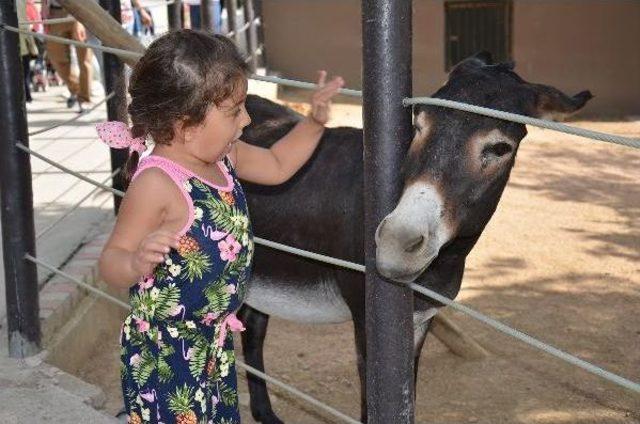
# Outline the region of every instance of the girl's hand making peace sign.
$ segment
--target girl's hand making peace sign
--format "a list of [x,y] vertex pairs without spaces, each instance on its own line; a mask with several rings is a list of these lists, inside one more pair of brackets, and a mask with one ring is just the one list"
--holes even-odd
[[323,70],[319,72],[318,87],[311,97],[311,110],[308,116],[323,127],[328,121],[330,117],[330,112],[331,100],[344,85],[344,81],[342,77],[334,77],[330,82],[326,83],[327,72]]
[[311,109],[306,118],[302,119],[283,137],[268,148],[261,147],[240,141],[234,144],[229,155],[231,161],[234,166],[238,176],[245,181],[267,185],[275,185],[282,184],[294,175],[309,159],[318,145],[325,130],[325,126],[329,119],[330,113],[331,100],[345,84],[344,78],[337,76],[326,83],[327,71],[320,71],[317,87],[311,97]]

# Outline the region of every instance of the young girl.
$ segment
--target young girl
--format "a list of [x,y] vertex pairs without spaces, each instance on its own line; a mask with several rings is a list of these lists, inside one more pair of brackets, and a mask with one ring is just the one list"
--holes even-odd
[[[100,258],[100,273],[109,285],[129,289],[132,310],[124,321],[121,338],[122,386],[129,422],[198,423],[240,423],[232,331],[244,330],[234,313],[243,301],[253,250],[252,236],[246,202],[238,179],[269,185],[281,184],[294,175],[310,157],[318,144],[328,117],[330,100],[345,83],[338,77],[325,84],[326,73],[321,71],[318,90],[312,95],[312,112],[269,149],[255,147],[238,140],[250,120],[244,105],[247,87],[247,66],[233,44],[225,37],[182,29],[161,37],[150,46],[133,71],[130,84],[131,103],[128,109],[133,126],[130,130],[122,123],[112,122],[98,125],[99,136],[112,147],[128,147],[131,153],[128,169],[135,172],[119,211],[117,222]],[[152,153],[138,161],[148,136],[155,142]]]

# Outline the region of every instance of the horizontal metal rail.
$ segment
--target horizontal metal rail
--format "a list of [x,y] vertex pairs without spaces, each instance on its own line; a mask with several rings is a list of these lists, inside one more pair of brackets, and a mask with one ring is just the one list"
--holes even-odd
[[89,109],[67,120],[59,122],[48,127],[38,130],[31,132],[27,135],[31,136],[29,137],[41,134],[76,121],[82,117],[94,111],[104,103],[113,97],[114,93],[110,93],[103,99],[94,105]]
[[[62,215],[58,218],[52,223],[42,230],[36,235],[36,240],[38,240],[54,228],[61,222],[69,216],[88,199],[92,196],[99,191],[104,190],[100,187],[96,187],[78,201],[68,210]],[[104,185],[108,181],[114,177],[120,172],[120,168],[118,168],[105,179],[100,183]]]

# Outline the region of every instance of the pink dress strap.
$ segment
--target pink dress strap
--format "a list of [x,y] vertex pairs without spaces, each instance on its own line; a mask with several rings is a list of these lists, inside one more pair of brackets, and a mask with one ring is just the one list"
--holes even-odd
[[189,173],[182,167],[169,159],[155,155],[150,155],[140,159],[138,166],[131,180],[132,181],[140,175],[145,170],[151,168],[159,168],[172,179],[184,197],[188,208],[188,217],[187,221],[179,234],[184,236],[194,222],[194,207],[192,199],[186,188],[186,184],[193,175]]
[[171,160],[157,155],[150,155],[140,159],[140,161],[134,174],[132,180],[136,178],[143,170],[154,167],[160,168],[168,174],[176,184],[181,185],[191,177],[182,167]]
[[225,160],[219,161],[216,164],[222,173],[225,179],[225,185],[219,185],[198,175],[192,171],[173,161],[164,157],[155,155],[150,155],[141,159],[135,174],[132,179],[136,177],[139,172],[149,167],[159,167],[165,170],[170,176],[181,179],[183,182],[192,178],[196,178],[205,184],[220,191],[230,192],[235,188],[234,180],[229,168],[225,162]]

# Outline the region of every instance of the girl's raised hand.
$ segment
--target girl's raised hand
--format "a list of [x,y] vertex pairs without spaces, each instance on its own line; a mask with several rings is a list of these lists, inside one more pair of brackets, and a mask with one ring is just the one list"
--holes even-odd
[[330,115],[331,100],[345,84],[344,80],[340,76],[334,77],[330,82],[326,83],[327,72],[323,70],[319,72],[318,87],[311,96],[311,110],[308,116],[319,124],[324,126],[328,122]]
[[157,230],[144,238],[140,243],[137,249],[131,257],[131,268],[141,276],[150,275],[157,265],[165,261],[165,255],[169,253],[171,248],[178,248],[178,238],[176,234],[165,230]]

